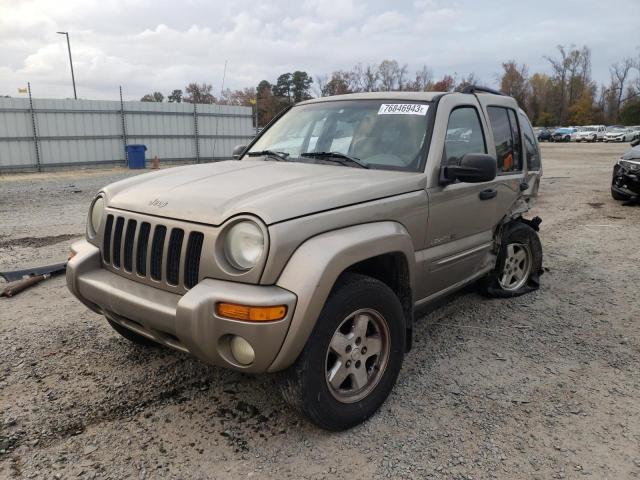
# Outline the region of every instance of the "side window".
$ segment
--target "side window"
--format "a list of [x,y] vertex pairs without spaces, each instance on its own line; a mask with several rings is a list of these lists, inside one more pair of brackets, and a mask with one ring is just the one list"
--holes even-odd
[[445,142],[444,153],[444,157],[447,163],[457,163],[466,153],[487,153],[484,135],[478,113],[475,107],[469,106],[455,108],[450,114]]
[[[501,107],[488,107],[488,111],[495,144],[497,159],[498,173],[507,173],[519,171],[522,169],[520,140],[518,127],[513,110]],[[510,119],[511,112],[513,112],[513,120]]]
[[540,170],[540,156],[537,142],[536,141],[535,136],[528,119],[521,114],[520,117],[522,127],[524,135],[524,145],[527,156],[527,166],[529,171],[536,171]]

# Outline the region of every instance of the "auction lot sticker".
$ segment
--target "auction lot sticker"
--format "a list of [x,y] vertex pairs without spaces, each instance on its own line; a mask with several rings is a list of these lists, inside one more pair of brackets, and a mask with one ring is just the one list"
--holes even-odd
[[400,114],[419,115],[423,116],[426,115],[428,109],[428,105],[422,104],[382,104],[378,112],[379,115],[386,114]]

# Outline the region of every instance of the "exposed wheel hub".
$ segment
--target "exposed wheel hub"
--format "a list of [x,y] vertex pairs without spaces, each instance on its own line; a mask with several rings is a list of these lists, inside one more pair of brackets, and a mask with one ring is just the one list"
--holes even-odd
[[505,259],[503,269],[499,278],[499,284],[504,290],[513,291],[517,290],[526,284],[529,277],[532,265],[532,259],[531,250],[527,244],[513,243],[507,246]]

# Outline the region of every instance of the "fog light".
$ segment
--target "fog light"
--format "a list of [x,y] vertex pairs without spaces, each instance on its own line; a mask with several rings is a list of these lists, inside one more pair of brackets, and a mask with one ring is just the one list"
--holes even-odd
[[253,362],[255,358],[255,354],[254,350],[248,341],[243,338],[239,336],[233,336],[230,343],[231,352],[233,356],[237,362],[243,365],[248,365]]

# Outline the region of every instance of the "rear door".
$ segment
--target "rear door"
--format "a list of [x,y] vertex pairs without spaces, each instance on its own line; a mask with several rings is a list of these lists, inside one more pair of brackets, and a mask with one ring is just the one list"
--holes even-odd
[[485,110],[490,128],[489,136],[490,142],[497,160],[498,173],[496,179],[495,186],[497,193],[496,209],[492,221],[493,226],[497,226],[500,221],[513,210],[519,210],[516,202],[522,198],[521,191],[529,187],[525,179],[525,163],[523,149],[522,131],[518,117],[518,108],[516,102],[511,97],[501,97],[493,95],[478,95]]

